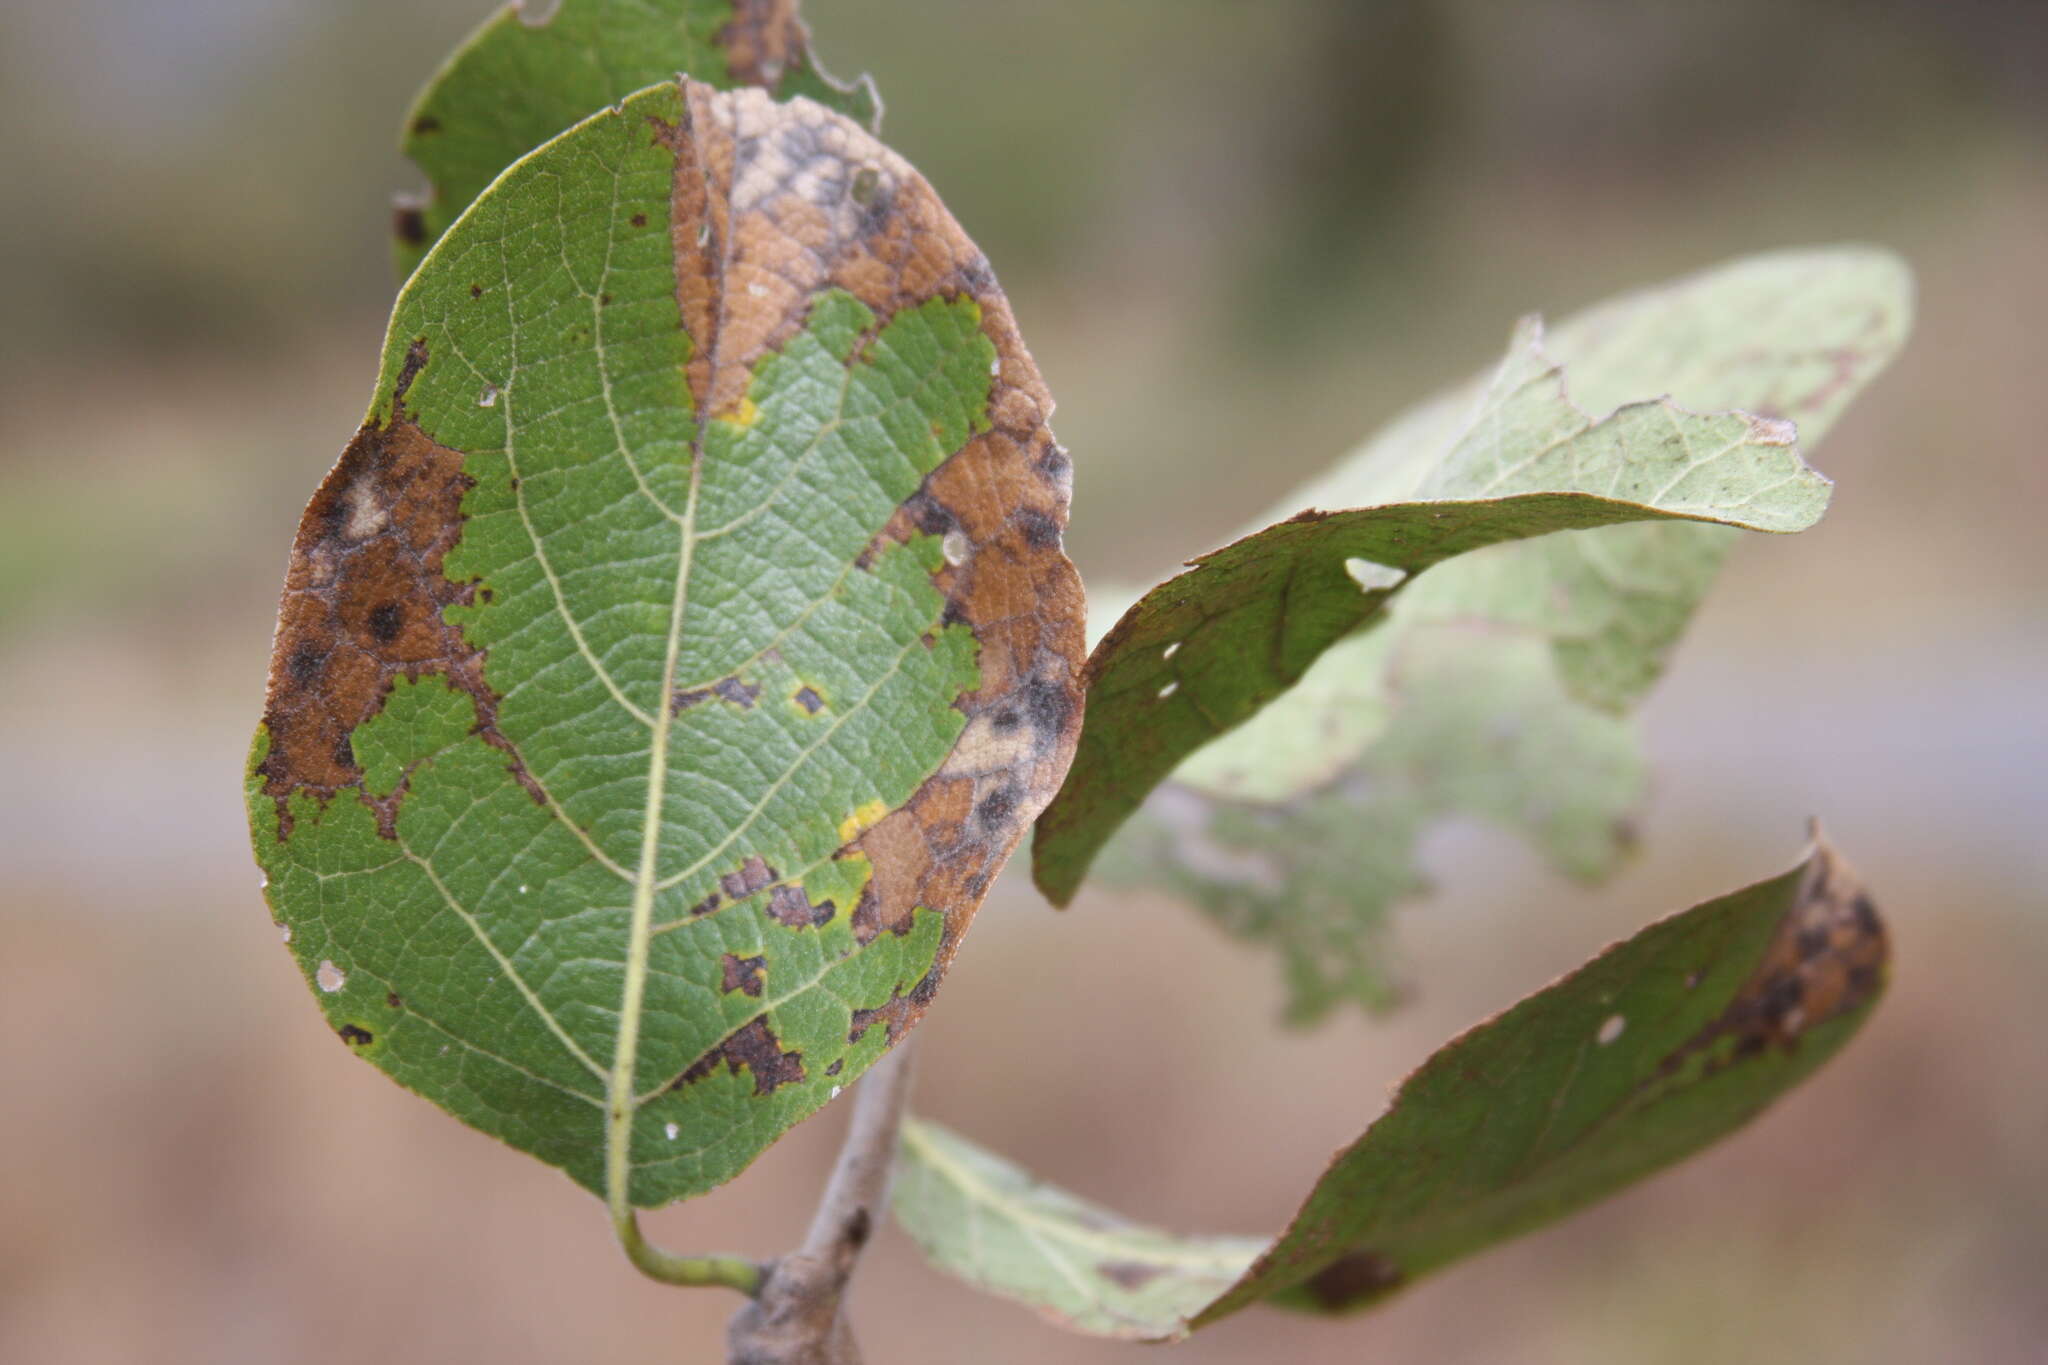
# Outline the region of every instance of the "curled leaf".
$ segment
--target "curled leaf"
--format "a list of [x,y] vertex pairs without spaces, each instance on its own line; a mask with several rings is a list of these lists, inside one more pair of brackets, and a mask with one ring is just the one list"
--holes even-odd
[[1036,882],[1057,905],[1069,901],[1099,850],[1160,782],[1201,746],[1243,723],[1298,681],[1324,651],[1375,619],[1414,575],[1463,553],[1566,530],[1663,519],[1714,522],[1756,530],[1796,531],[1814,523],[1826,505],[1830,485],[1799,458],[1791,424],[1738,412],[1701,415],[1660,400],[1629,403],[1596,420],[1567,394],[1563,370],[1543,350],[1540,324],[1531,319],[1519,326],[1507,356],[1463,419],[1448,450],[1414,487],[1411,500],[1332,513],[1312,508],[1210,553],[1139,600],[1096,647],[1089,660],[1087,717],[1077,758],[1058,797],[1040,819],[1033,853]]
[[[1472,816],[1521,833],[1562,873],[1587,881],[1609,874],[1631,848],[1648,777],[1633,719],[1625,713],[1653,683],[1736,537],[1723,528],[1662,520],[1496,545],[1435,566],[1395,596],[1382,618],[1326,650],[1289,692],[1185,760],[1109,846],[1098,871],[1118,883],[1168,887],[1236,935],[1274,947],[1287,971],[1289,1021],[1307,1024],[1347,1001],[1374,1010],[1398,998],[1402,986],[1386,945],[1390,909],[1425,888],[1415,849],[1434,821]],[[1904,343],[1912,310],[1910,274],[1894,256],[1872,248],[1831,246],[1755,256],[1598,305],[1550,331],[1545,344],[1567,367],[1574,399],[1591,410],[1661,389],[1691,409],[1739,408],[1793,421],[1808,453]],[[1404,415],[1289,504],[1410,499],[1424,485],[1464,496],[1481,484],[1447,480],[1441,462],[1484,377]]]

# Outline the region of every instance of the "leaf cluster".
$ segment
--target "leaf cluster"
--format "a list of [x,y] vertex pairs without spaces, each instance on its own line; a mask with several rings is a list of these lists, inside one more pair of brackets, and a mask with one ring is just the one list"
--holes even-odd
[[[1601,305],[1551,328],[1525,318],[1496,366],[1404,414],[1273,513],[1150,589],[1097,593],[1132,603],[1088,651],[1079,579],[1060,546],[1072,478],[1043,387],[988,263],[919,174],[877,139],[873,88],[824,76],[789,0],[565,0],[542,21],[508,7],[451,57],[407,116],[403,143],[430,183],[395,216],[400,291],[367,417],[303,516],[287,579],[267,702],[246,775],[253,838],[271,906],[329,1023],[348,1048],[466,1122],[559,1167],[604,1200],[628,1257],[657,1279],[766,1293],[764,1268],[743,1257],[677,1257],[642,1240],[635,1214],[721,1185],[899,1045],[925,1012],[993,879],[1028,830],[1037,885],[1063,906],[1089,876],[1174,891],[1230,932],[1279,952],[1296,1024],[1398,998],[1383,940],[1390,907],[1422,889],[1413,849],[1432,821],[1467,814],[1521,830],[1566,873],[1604,877],[1626,852],[1645,780],[1630,719],[1739,532],[1797,533],[1822,516],[1831,488],[1804,455],[1904,342],[1911,281],[1887,253],[1846,246],[1758,256]],[[1442,1266],[1612,1193],[1736,1129],[1840,1049],[1882,993],[1886,935],[1847,864],[1819,838],[1795,868],[1662,920],[1434,1054],[1316,1184],[1279,1238],[1181,1237],[1133,1224],[924,1119],[903,1126],[894,1214],[936,1265],[1090,1333],[1171,1339],[1255,1302],[1326,1312],[1367,1306]]]

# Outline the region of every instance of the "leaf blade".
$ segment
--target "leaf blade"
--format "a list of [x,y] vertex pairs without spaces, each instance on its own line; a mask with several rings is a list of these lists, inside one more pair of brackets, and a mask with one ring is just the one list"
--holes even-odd
[[[1437,1050],[1400,1088],[1387,1111],[1330,1163],[1291,1224],[1229,1288],[1188,1312],[1206,1282],[1177,1271],[1183,1261],[1209,1273],[1242,1239],[1179,1240],[1120,1221],[950,1134],[905,1146],[895,1213],[940,1268],[1048,1313],[1080,1330],[1169,1341],[1260,1301],[1324,1312],[1368,1307],[1422,1276],[1614,1193],[1738,1129],[1834,1055],[1868,1016],[1883,990],[1889,946],[1865,892],[1833,849],[1821,841],[1790,871],[1662,920]],[[1177,1280],[1142,1303],[1097,1267],[1092,1295],[1115,1312],[1073,1312],[1078,1256],[1056,1272],[1044,1247],[1046,1237],[1082,1245],[1101,1225],[1152,1250],[1151,1272],[1140,1281]],[[982,1196],[981,1219],[1027,1216],[1042,1228],[1038,1255],[976,1256],[942,1227],[978,1186],[999,1192]],[[931,1192],[951,1179],[951,1199]]]
[[[1653,684],[1735,538],[1724,528],[1661,522],[1599,528],[1482,549],[1432,568],[1400,591],[1379,625],[1330,647],[1286,694],[1185,761],[1111,845],[1100,872],[1117,884],[1166,886],[1235,935],[1277,949],[1287,975],[1289,1023],[1310,1024],[1347,1001],[1375,1011],[1399,999],[1403,984],[1386,940],[1392,907],[1427,890],[1415,848],[1435,820],[1471,816],[1522,834],[1563,874],[1586,882],[1607,876],[1632,850],[1649,774],[1629,710]],[[1546,345],[1566,366],[1574,395],[1594,412],[1663,387],[1690,409],[1741,408],[1794,421],[1809,452],[1905,343],[1912,311],[1911,272],[1888,251],[1829,246],[1749,257],[1591,307],[1550,331]],[[1484,378],[1418,405],[1296,498],[1320,504],[1408,499],[1433,475]],[[1371,837],[1331,840],[1331,829],[1368,828]],[[1446,741],[1425,751],[1415,735]]]
[[909,166],[838,115],[684,81],[644,90],[522,159],[448,233],[400,295],[371,416],[306,512],[289,575],[266,713],[249,774],[252,829],[273,906],[336,1031],[403,1083],[622,1204],[658,1205],[720,1184],[872,1062],[922,1014],[987,885],[1065,766],[1078,716],[1079,586],[1059,546],[1068,468],[1043,421],[1051,406],[984,260]]
[[1056,905],[1070,900],[1098,852],[1158,784],[1195,751],[1247,721],[1294,686],[1328,648],[1374,623],[1413,576],[1463,554],[1560,531],[1647,521],[1709,521],[1756,530],[1795,531],[1815,522],[1825,506],[1830,485],[1799,458],[1789,424],[1739,413],[1691,415],[1662,400],[1628,404],[1597,420],[1569,399],[1562,369],[1544,353],[1540,324],[1526,319],[1446,452],[1414,491],[1415,500],[1336,512],[1304,511],[1191,562],[1190,570],[1149,591],[1098,644],[1090,657],[1088,715],[1076,761],[1061,792],[1040,820],[1033,851],[1034,878]]
[[680,72],[717,88],[761,87],[782,99],[805,95],[875,131],[881,107],[869,80],[841,84],[825,74],[808,52],[808,34],[792,0],[561,0],[544,20],[529,21],[519,0],[512,0],[468,37],[417,97],[406,119],[400,149],[426,173],[430,188],[422,201],[402,203],[394,221],[394,261],[401,279],[408,276],[443,232],[505,167],[603,106]]

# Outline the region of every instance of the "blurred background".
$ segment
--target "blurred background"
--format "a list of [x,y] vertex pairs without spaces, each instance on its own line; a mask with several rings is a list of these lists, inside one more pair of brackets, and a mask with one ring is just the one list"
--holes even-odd
[[[889,105],[884,134],[928,174],[995,263],[1053,392],[1078,471],[1071,551],[1091,578],[1148,581],[1231,531],[1405,403],[1495,357],[1519,312],[1556,312],[1757,248],[1853,238],[1890,244],[1915,264],[1922,294],[1914,341],[1816,457],[1841,486],[1819,530],[1745,545],[1646,714],[1660,782],[1639,861],[1597,894],[1565,886],[1506,835],[1453,828],[1429,846],[1441,893],[1398,922],[1417,1001],[1392,1019],[1278,1034],[1278,970],[1165,900],[1090,898],[1055,916],[1015,873],[1001,884],[924,1030],[920,1106],[1085,1195],[1180,1230],[1269,1232],[1431,1046],[1652,918],[1787,866],[1815,812],[1876,889],[1896,937],[1894,991],[1848,1054],[1734,1141],[1589,1214],[1426,1282],[1379,1313],[1333,1324],[1254,1310],[1175,1350],[1179,1361],[2048,1362],[2048,843],[2042,329],[2048,296],[2048,9],[2027,0],[1621,4],[1620,0],[1262,0],[812,0],[817,52],[838,73],[873,72]],[[418,181],[392,148],[408,97],[488,7],[480,0],[81,0],[0,8],[0,1352],[0,1361],[711,1360],[731,1296],[663,1290],[629,1271],[588,1195],[344,1058],[277,943],[245,844],[239,771],[260,703],[278,583],[300,507],[362,416],[393,291],[385,248],[389,193]],[[863,1269],[856,1314],[871,1360],[1134,1362],[1141,1348],[1082,1341],[936,1275],[891,1231]],[[728,1189],[652,1220],[666,1244],[767,1253],[795,1243],[845,1118],[835,1106]]]

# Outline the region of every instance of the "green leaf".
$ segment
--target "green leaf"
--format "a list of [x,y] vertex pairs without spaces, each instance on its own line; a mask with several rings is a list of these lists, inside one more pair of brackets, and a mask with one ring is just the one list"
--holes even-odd
[[[1290,1021],[1308,1023],[1346,1000],[1379,1009],[1400,993],[1384,944],[1391,906],[1424,888],[1414,849],[1434,820],[1471,815],[1524,833],[1562,873],[1587,881],[1609,874],[1629,849],[1648,778],[1633,719],[1622,713],[1652,684],[1735,537],[1721,528],[1665,522],[1606,528],[1492,547],[1434,567],[1402,592],[1372,630],[1332,645],[1285,696],[1187,759],[1113,844],[1100,869],[1113,880],[1173,888],[1234,933],[1278,948],[1288,977]],[[1911,277],[1894,256],[1851,246],[1757,256],[1603,304],[1561,324],[1545,343],[1567,366],[1574,395],[1593,409],[1661,388],[1690,408],[1738,407],[1795,421],[1807,452],[1903,344],[1911,313]],[[1408,413],[1299,498],[1319,502],[1407,498],[1434,476],[1481,379]],[[1363,831],[1333,842],[1332,830]]]
[[816,66],[794,0],[563,0],[539,20],[513,0],[469,37],[421,92],[407,118],[400,148],[427,176],[430,188],[424,198],[402,202],[394,218],[394,258],[401,278],[408,276],[442,233],[508,165],[575,123],[629,93],[681,73],[720,89],[761,86],[781,100],[805,95],[875,130],[881,107],[869,80],[840,84]]
[[851,1082],[922,1015],[988,884],[1069,762],[1077,720],[1082,598],[1061,546],[1070,469],[1044,422],[1051,405],[985,261],[916,172],[853,123],[816,105],[680,81],[639,92],[521,160],[454,225],[400,294],[370,415],[305,513],[288,570],[267,707],[249,770],[249,811],[270,902],[329,1021],[350,1048],[465,1121],[555,1165],[612,1202],[615,1216],[711,1189]]
[[1291,688],[1326,649],[1379,616],[1390,599],[1417,573],[1462,553],[1563,530],[1654,520],[1711,521],[1755,530],[1796,531],[1814,523],[1825,507],[1830,485],[1799,458],[1789,423],[1735,412],[1701,415],[1659,399],[1630,403],[1597,420],[1574,404],[1532,318],[1519,326],[1506,358],[1461,418],[1440,458],[1422,472],[1405,501],[1341,512],[1305,511],[1194,561],[1190,570],[1148,592],[1097,645],[1089,661],[1087,717],[1077,758],[1062,791],[1039,821],[1033,856],[1037,884],[1059,905],[1068,902],[1100,848],[1181,761]]
[[1367,1307],[1430,1272],[1607,1196],[1733,1132],[1832,1056],[1860,1026],[1882,991],[1888,960],[1884,931],[1854,875],[1823,842],[1794,870],[1661,921],[1438,1051],[1403,1084],[1386,1113],[1333,1160],[1289,1228],[1219,1293],[1216,1282],[1249,1259],[1238,1239],[1178,1240],[1123,1223],[928,1124],[916,1129],[900,1153],[895,1213],[936,1263],[980,1286],[1044,1309],[1084,1332],[1170,1340],[1261,1300],[1321,1312]]

